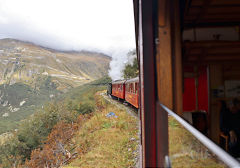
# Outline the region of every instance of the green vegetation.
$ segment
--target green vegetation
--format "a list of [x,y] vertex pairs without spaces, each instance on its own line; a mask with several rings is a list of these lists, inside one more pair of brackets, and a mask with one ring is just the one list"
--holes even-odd
[[44,109],[36,113],[32,116],[21,123],[17,132],[13,132],[13,136],[6,141],[8,143],[3,143],[0,147],[0,151],[5,151],[0,156],[0,163],[2,163],[4,167],[12,167],[13,163],[10,158],[17,159],[19,163],[25,161],[25,159],[29,159],[32,151],[33,150],[41,146],[52,129],[59,121],[71,122],[74,121],[77,115],[76,112],[69,110],[65,104],[59,103],[51,103]]
[[[0,101],[0,134],[5,132],[10,131],[19,127],[19,122],[24,119],[38,111],[44,107],[45,107],[46,103],[47,102],[55,100],[58,101],[62,101],[71,108],[79,113],[89,113],[93,111],[95,106],[94,103],[94,94],[99,90],[104,89],[106,84],[112,80],[108,77],[104,77],[100,79],[85,85],[70,89],[67,93],[64,94],[56,89],[56,83],[52,82],[51,77],[46,76],[42,76],[38,78],[38,84],[34,89],[27,85],[26,84],[18,83],[11,85],[0,85],[0,92],[1,90],[0,98],[2,94],[3,95]],[[19,110],[15,112],[10,112],[10,106],[12,106],[12,109],[19,108]],[[8,105],[3,107],[4,101],[8,101]],[[9,116],[7,117],[2,117],[6,112]],[[20,104],[23,100],[25,102],[21,107]],[[49,96],[51,95],[55,96],[52,98]],[[83,109],[90,109],[87,111]]]
[[[22,164],[25,160],[30,158],[32,151],[38,148],[42,148],[48,136],[51,132],[55,125],[60,122],[71,123],[77,122],[78,115],[83,114],[92,113],[95,109],[95,100],[94,96],[97,91],[105,89],[105,86],[101,85],[96,85],[106,79],[102,79],[80,87],[74,88],[60,98],[45,105],[43,109],[40,108],[35,114],[24,120],[18,125],[18,130],[11,133],[13,135],[8,137],[10,138],[5,138],[4,143],[0,147],[0,151],[6,151],[0,154],[0,166],[7,167],[12,167],[16,164]],[[27,86],[25,90],[24,87],[19,90],[28,91],[32,94],[33,90],[28,90]],[[44,83],[49,83],[48,81]]]
[[[38,109],[41,109],[44,104],[52,99],[49,95],[53,95],[54,97],[58,96],[61,92],[57,90],[56,89],[53,82],[50,82],[50,77],[46,77],[42,79],[38,89],[34,89],[29,86],[25,84],[20,83],[16,83],[12,85],[0,85],[0,92],[1,90],[0,98],[1,96],[0,105],[0,134],[14,129],[18,128],[18,124],[19,122],[35,112],[37,108]],[[4,113],[5,114],[9,115],[6,117],[4,117]]]
[[[85,122],[81,128],[77,131],[75,135],[70,142],[75,144],[73,153],[76,152],[78,153],[77,158],[73,159],[65,168],[89,167],[89,168],[102,167],[136,167],[136,162],[139,136],[138,138],[138,120],[130,115],[124,110],[122,110],[115,106],[107,102],[102,97],[98,96],[97,101],[97,110],[90,119]],[[118,118],[113,117],[109,118],[105,116],[110,112],[114,112]]]
[[63,93],[67,92],[70,89],[90,82],[100,78],[107,74],[111,58],[103,54],[99,53],[85,51],[83,52],[65,52],[47,49],[37,45],[13,39],[0,39],[0,48],[1,52],[0,61],[0,78],[1,76],[0,85],[0,134],[19,128],[18,122],[35,113],[38,109],[42,109],[45,103],[57,98]]
[[[138,76],[139,72],[138,65],[138,61],[136,57],[135,57],[132,64],[127,64],[124,69],[123,71],[123,75],[125,79],[128,79],[133,78]],[[132,57],[136,55],[136,52],[135,51],[131,51],[128,53],[128,57],[132,56]]]

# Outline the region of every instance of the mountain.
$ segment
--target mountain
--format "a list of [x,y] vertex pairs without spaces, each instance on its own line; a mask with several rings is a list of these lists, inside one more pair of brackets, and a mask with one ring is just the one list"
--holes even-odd
[[16,128],[19,121],[32,114],[43,107],[45,103],[57,97],[70,89],[95,80],[107,75],[111,58],[105,55],[100,53],[84,51],[80,52],[72,51],[58,51],[39,46],[34,44],[13,39],[1,39],[0,42],[0,133]]
[[83,51],[85,52],[63,52],[49,49],[35,45],[31,43],[24,42],[12,39],[2,39],[0,42],[0,84],[11,84],[19,82],[24,83],[33,87],[38,84],[38,78],[41,78],[43,76],[49,76],[56,85],[58,90],[62,90],[81,85],[88,82],[92,81],[106,75],[109,68],[110,57],[103,54],[91,52]]

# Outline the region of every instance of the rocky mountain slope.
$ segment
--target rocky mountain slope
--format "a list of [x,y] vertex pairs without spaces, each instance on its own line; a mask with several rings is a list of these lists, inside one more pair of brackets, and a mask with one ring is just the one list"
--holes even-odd
[[38,46],[33,44],[12,39],[2,39],[0,42],[0,133],[16,128],[16,123],[37,111],[37,109],[43,108],[44,104],[67,91],[71,88],[87,83],[107,75],[111,58],[103,54],[91,52],[65,52],[53,50]]
[[11,39],[2,39],[0,42],[0,84],[13,84],[19,82],[24,83],[33,87],[37,87],[38,79],[44,76],[52,77],[50,78],[56,85],[58,90],[61,90],[80,85],[96,79],[106,75],[109,67],[110,57],[99,53],[87,52],[65,52],[57,51],[41,47],[33,44]]

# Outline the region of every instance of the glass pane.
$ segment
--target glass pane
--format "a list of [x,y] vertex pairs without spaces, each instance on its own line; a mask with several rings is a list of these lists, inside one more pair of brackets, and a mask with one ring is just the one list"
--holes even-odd
[[176,121],[173,117],[169,116],[169,122],[168,120],[169,128],[169,155],[172,163],[172,167],[188,167],[195,168],[206,167],[223,168],[227,166],[220,161],[219,161],[215,155],[213,154],[204,146],[189,132]]

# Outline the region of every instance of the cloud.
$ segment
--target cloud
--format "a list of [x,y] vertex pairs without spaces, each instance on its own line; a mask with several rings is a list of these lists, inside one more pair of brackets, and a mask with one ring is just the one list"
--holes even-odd
[[121,78],[122,74],[121,72],[124,67],[124,62],[127,58],[127,52],[135,47],[134,21],[133,8],[133,4],[131,0],[0,0],[0,38],[14,38],[20,40],[32,42],[42,46],[60,50],[92,50],[105,53],[109,55],[113,58],[110,66],[111,68],[109,74],[113,79],[117,79]]
[[134,26],[132,1],[126,0],[20,0],[0,0],[0,38],[5,37],[16,38],[16,39],[29,41],[48,47],[57,49],[70,50],[93,49],[108,52],[113,48],[125,49],[134,47]]

